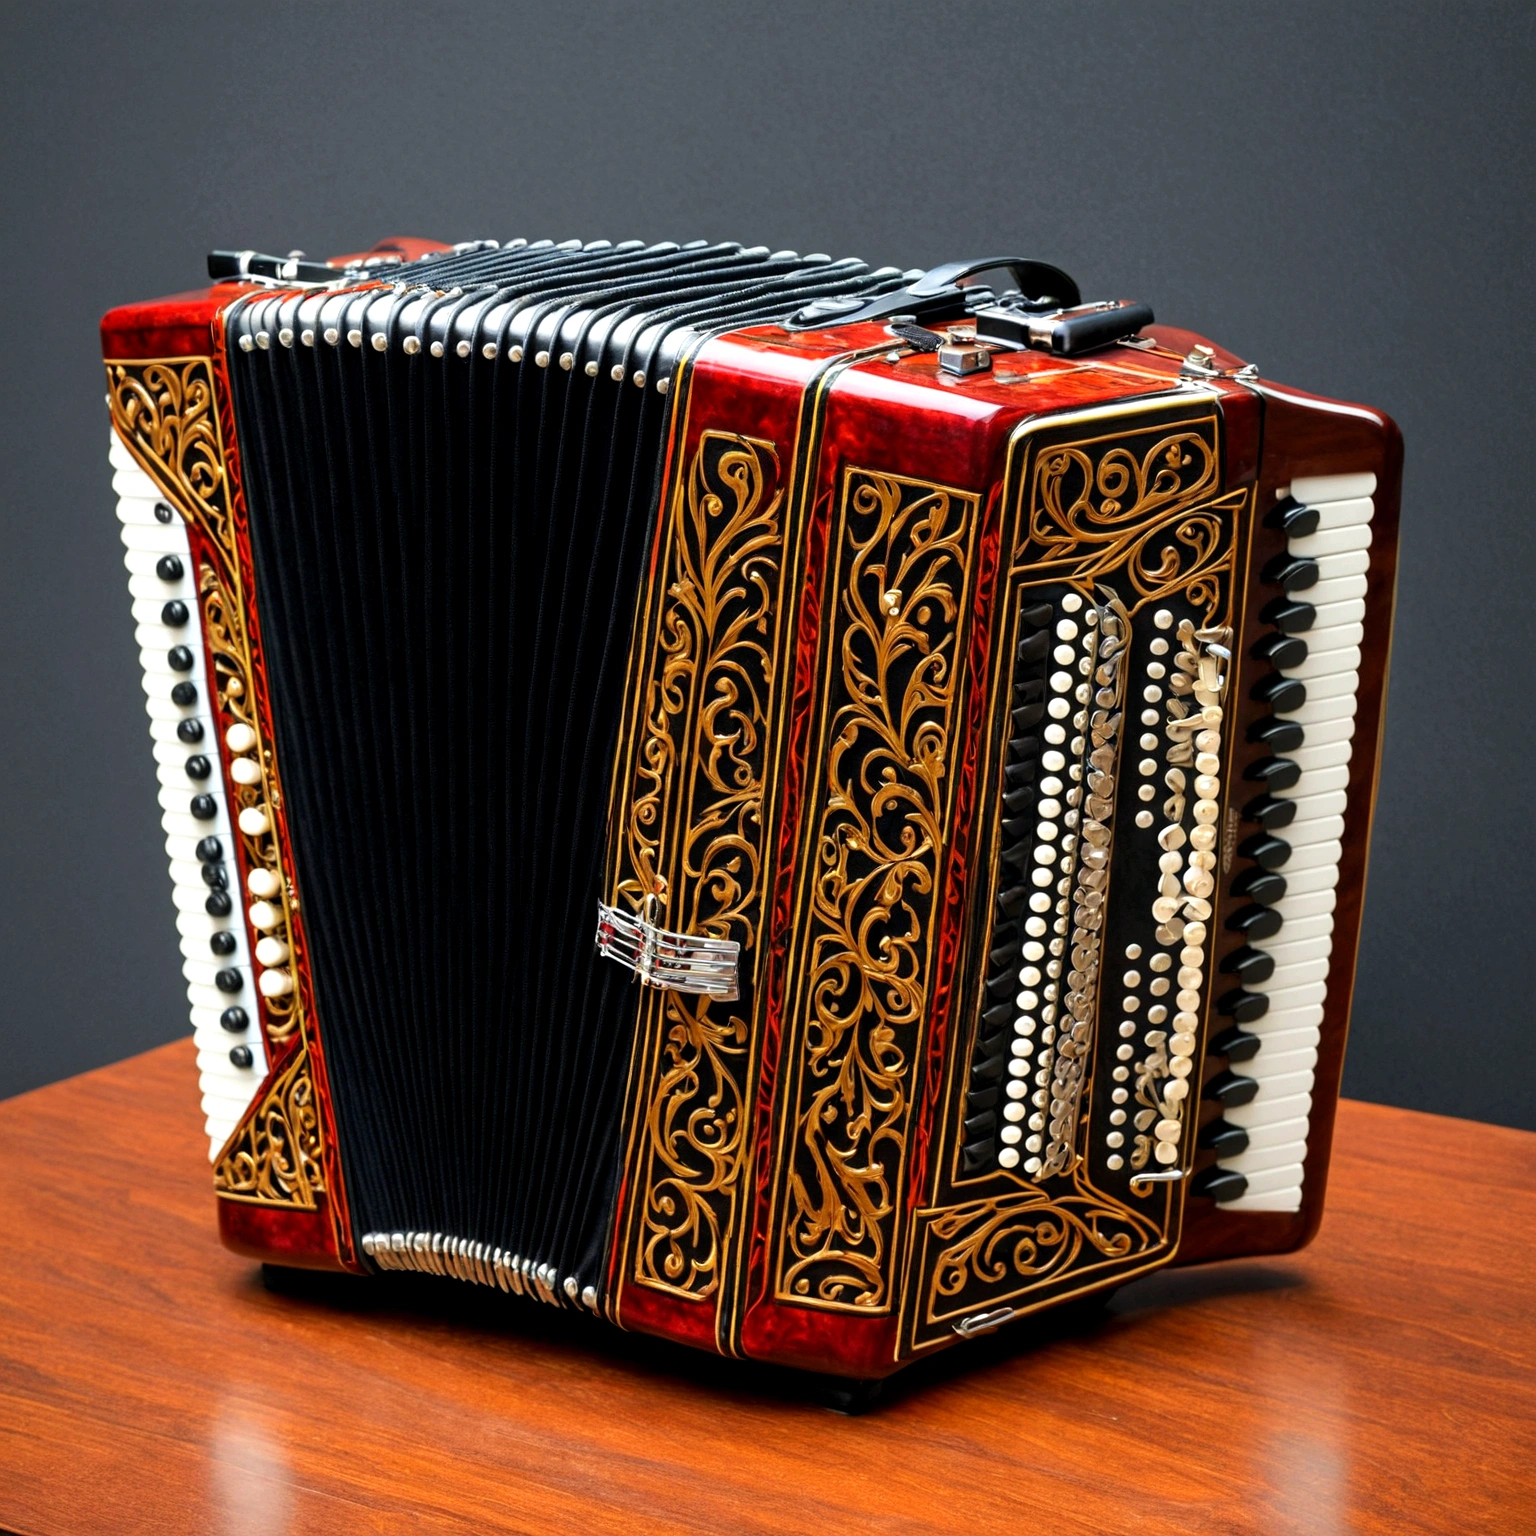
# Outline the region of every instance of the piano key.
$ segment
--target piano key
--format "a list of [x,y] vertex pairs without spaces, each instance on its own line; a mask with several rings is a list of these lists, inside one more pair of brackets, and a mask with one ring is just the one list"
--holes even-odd
[[[1351,715],[1325,720],[1306,726],[1304,746],[1318,748],[1352,741],[1355,729],[1355,718]],[[1303,749],[1297,748],[1292,751],[1293,759],[1296,752]],[[1299,784],[1295,788],[1304,787]]]
[[[1250,1179],[1248,1189],[1240,1201],[1231,1202],[1235,1207],[1247,1201],[1246,1209],[1299,1209],[1304,1159],[1299,1159],[1294,1163],[1259,1171]],[[1287,1199],[1294,1198],[1294,1204],[1259,1206],[1254,1204],[1256,1197],[1269,1194],[1282,1195]]]
[[174,524],[162,524],[152,519],[147,523],[136,520],[124,521],[120,534],[125,549],[140,553],[148,553],[157,557],[162,554],[174,553],[184,557],[187,547],[187,540],[184,529]]
[[1266,1027],[1268,1023],[1267,1018],[1251,1025],[1250,1030],[1259,1040],[1261,1053],[1278,1055],[1283,1053],[1315,1051],[1320,1044],[1321,1032],[1318,1026],[1297,1029],[1273,1030]]
[[1362,573],[1338,571],[1330,566],[1319,580],[1306,590],[1306,600],[1319,607],[1346,600],[1364,598],[1368,589],[1368,577]]
[[1302,1135],[1261,1147],[1252,1146],[1234,1158],[1221,1160],[1220,1166],[1226,1171],[1241,1172],[1249,1181],[1249,1193],[1253,1190],[1255,1180],[1258,1176],[1271,1170],[1301,1165],[1306,1157],[1305,1125]]
[[1369,521],[1365,520],[1329,528],[1319,527],[1318,531],[1308,536],[1288,540],[1288,550],[1291,555],[1317,559],[1331,554],[1368,549],[1371,543],[1372,531]]
[[1271,987],[1267,989],[1272,1011],[1277,1015],[1308,1006],[1322,1005],[1325,1001],[1327,989],[1325,980],[1314,980],[1284,987]]
[[1308,680],[1293,679],[1305,688],[1308,702],[1319,701],[1354,695],[1359,687],[1359,671],[1352,670],[1329,674]]
[[1340,642],[1336,645],[1315,646],[1309,642],[1307,658],[1298,664],[1282,668],[1284,675],[1306,681],[1310,689],[1312,679],[1325,677],[1341,672],[1358,673],[1361,657],[1358,641],[1348,644]]
[[1319,768],[1341,766],[1349,763],[1352,755],[1351,739],[1346,739],[1323,743],[1306,743],[1288,755],[1296,763],[1303,776],[1292,789],[1305,792],[1307,774]]
[[1294,848],[1285,868],[1286,876],[1292,877],[1306,871],[1338,862],[1342,855],[1342,844],[1339,839],[1303,844]]
[[1296,477],[1292,481],[1288,492],[1295,501],[1315,507],[1322,503],[1360,499],[1370,499],[1378,485],[1374,472],[1352,472],[1336,475]]
[[[1262,1048],[1255,1057],[1242,1065],[1242,1073],[1259,1085],[1259,1090],[1249,1104],[1225,1111],[1228,1119],[1235,1119],[1236,1113],[1253,1105],[1312,1092],[1314,1062],[1307,1061],[1305,1053],[1292,1053],[1299,1064],[1295,1070],[1281,1074],[1269,1073],[1257,1077],[1254,1070],[1265,1054]],[[1266,1115],[1262,1123],[1270,1123]]]
[[1266,941],[1262,947],[1272,953],[1279,947],[1289,943],[1302,944],[1320,940],[1331,945],[1331,937],[1333,929],[1333,916],[1330,912],[1312,916],[1283,918],[1281,933],[1273,940]]
[[174,582],[166,582],[151,572],[141,574],[136,572],[130,575],[129,582],[130,595],[134,599],[153,602],[161,607],[168,598],[177,597],[188,603],[189,609],[196,601],[196,588],[190,575]]
[[1315,606],[1314,630],[1332,630],[1361,625],[1366,607],[1362,599],[1351,599]]
[[1276,967],[1317,959],[1327,959],[1331,954],[1332,946],[1331,917],[1321,920],[1328,925],[1323,932],[1310,936],[1299,936],[1292,931],[1292,925],[1284,925],[1277,939],[1265,943],[1264,948]]
[[1291,1008],[1272,1009],[1262,1021],[1265,1027],[1277,1033],[1287,1033],[1295,1030],[1320,1028],[1325,1008],[1321,1002]]
[[1246,1128],[1250,1140],[1244,1152],[1222,1160],[1224,1166],[1233,1167],[1240,1157],[1245,1157],[1251,1153],[1298,1142],[1304,1145],[1309,1121],[1305,1114]]
[[1227,1120],[1248,1130],[1251,1137],[1264,1127],[1298,1118],[1306,1119],[1310,1117],[1311,1095],[1310,1086],[1303,1091],[1287,1095],[1271,1093],[1259,1097],[1245,1105],[1235,1107],[1225,1111],[1224,1116]]
[[1334,910],[1335,892],[1331,889],[1303,894],[1288,890],[1287,894],[1274,908],[1284,924],[1288,924],[1298,919],[1331,914]]
[[1308,823],[1330,816],[1342,816],[1347,804],[1347,769],[1320,770],[1319,778],[1323,772],[1340,776],[1336,787],[1331,784],[1325,791],[1298,797],[1291,797],[1295,806],[1294,822]]
[[1326,954],[1319,957],[1278,963],[1264,989],[1272,1001],[1281,989],[1297,986],[1305,983],[1326,981],[1329,972],[1330,958]]

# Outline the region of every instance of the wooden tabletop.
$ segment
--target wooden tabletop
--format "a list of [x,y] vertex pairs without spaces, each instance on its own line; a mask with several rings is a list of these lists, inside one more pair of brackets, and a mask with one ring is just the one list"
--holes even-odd
[[1124,1288],[1104,1310],[975,1342],[896,1378],[878,1410],[857,1419],[828,1413],[791,1374],[712,1359],[444,1280],[335,1280],[299,1294],[266,1289],[258,1269],[218,1246],[190,1040],[0,1104],[0,1525],[17,1532],[189,1532],[524,1531],[1131,1532],[1536,1531],[1536,1327],[1536,1135],[1356,1103],[1342,1105],[1328,1216],[1316,1245],[1294,1258],[1162,1273]]

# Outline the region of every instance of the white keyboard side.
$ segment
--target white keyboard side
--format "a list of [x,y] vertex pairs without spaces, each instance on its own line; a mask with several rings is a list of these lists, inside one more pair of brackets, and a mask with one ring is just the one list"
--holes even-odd
[[[233,909],[229,917],[212,917],[205,908],[211,887],[205,882],[197,844],[209,836],[218,838],[227,860],[235,848],[216,735],[217,725],[209,705],[195,573],[184,522],[179,514],[162,523],[154,511],[165,500],[113,431],[110,454],[155,762],[177,922],[200,1077],[201,1099],[211,1162],[245,1113],[267,1071],[235,866],[226,864]],[[173,628],[162,622],[163,606],[177,598],[189,609],[189,622]],[[204,782],[193,781],[184,770],[188,759],[200,753],[208,758],[213,770]],[[167,654],[179,644],[191,650],[195,663],[188,673],[173,672]],[[197,686],[197,701],[185,708],[172,701],[171,689],[184,678]],[[163,555],[175,555],[183,567],[180,579],[166,582],[156,571],[156,564]],[[242,1031],[222,1027],[221,1017],[233,1004],[244,1008],[250,1021]],[[217,814],[203,821],[190,814],[191,800],[200,793],[212,797]],[[178,738],[177,727],[186,718],[202,723],[202,741],[191,745]],[[217,931],[233,935],[234,949],[222,957],[211,951],[210,941]],[[216,979],[225,969],[239,974],[242,986],[235,992],[221,991]],[[230,1053],[242,1045],[250,1052],[251,1065],[237,1066]]]
[[1239,1198],[1218,1202],[1225,1211],[1299,1211],[1305,1177],[1313,1081],[1329,979],[1335,888],[1337,884],[1359,680],[1360,650],[1376,479],[1373,473],[1295,478],[1289,495],[1320,513],[1315,533],[1287,541],[1290,554],[1315,560],[1320,572],[1314,588],[1298,594],[1318,608],[1314,626],[1304,634],[1309,656],[1300,666],[1283,671],[1306,682],[1307,702],[1286,717],[1303,725],[1303,745],[1284,754],[1300,766],[1300,780],[1281,796],[1296,802],[1295,819],[1279,833],[1293,850],[1283,870],[1287,893],[1276,905],[1283,926],[1260,946],[1273,957],[1276,970],[1260,989],[1269,997],[1269,1012],[1245,1028],[1261,1040],[1259,1051],[1236,1070],[1258,1083],[1251,1101],[1223,1112],[1227,1121],[1248,1131],[1249,1144],[1242,1152],[1218,1160],[1218,1168],[1244,1175],[1248,1186]]

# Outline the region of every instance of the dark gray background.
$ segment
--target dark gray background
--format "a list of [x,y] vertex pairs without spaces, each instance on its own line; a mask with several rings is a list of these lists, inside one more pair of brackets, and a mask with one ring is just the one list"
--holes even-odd
[[1536,1128],[1530,1024],[1531,480],[1534,23],[1525,7],[887,4],[7,6],[0,33],[5,280],[0,285],[0,773],[0,1096],[146,1048],[188,1029],[109,473],[96,319],[109,306],[198,285],[208,248],[354,250],[392,232],[440,237],[731,238],[909,266],[980,254],[1031,254],[1066,266],[1092,297],[1129,296],[1257,361],[1266,376],[1387,409],[1406,436],[1400,607],[1383,775],[1346,1091],[1371,1099]]

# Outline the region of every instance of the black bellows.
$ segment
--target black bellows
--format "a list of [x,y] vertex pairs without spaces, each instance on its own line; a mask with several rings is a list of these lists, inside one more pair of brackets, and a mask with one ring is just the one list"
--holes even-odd
[[561,247],[472,248],[389,271],[391,288],[349,298],[253,297],[229,317],[229,354],[273,727],[354,1232],[432,1231],[500,1247],[598,1288],[618,1174],[621,1103],[638,997],[629,975],[594,954],[610,780],[636,603],[652,532],[674,391],[666,392],[681,338],[784,316],[818,295],[889,291],[899,274],[731,246]]

